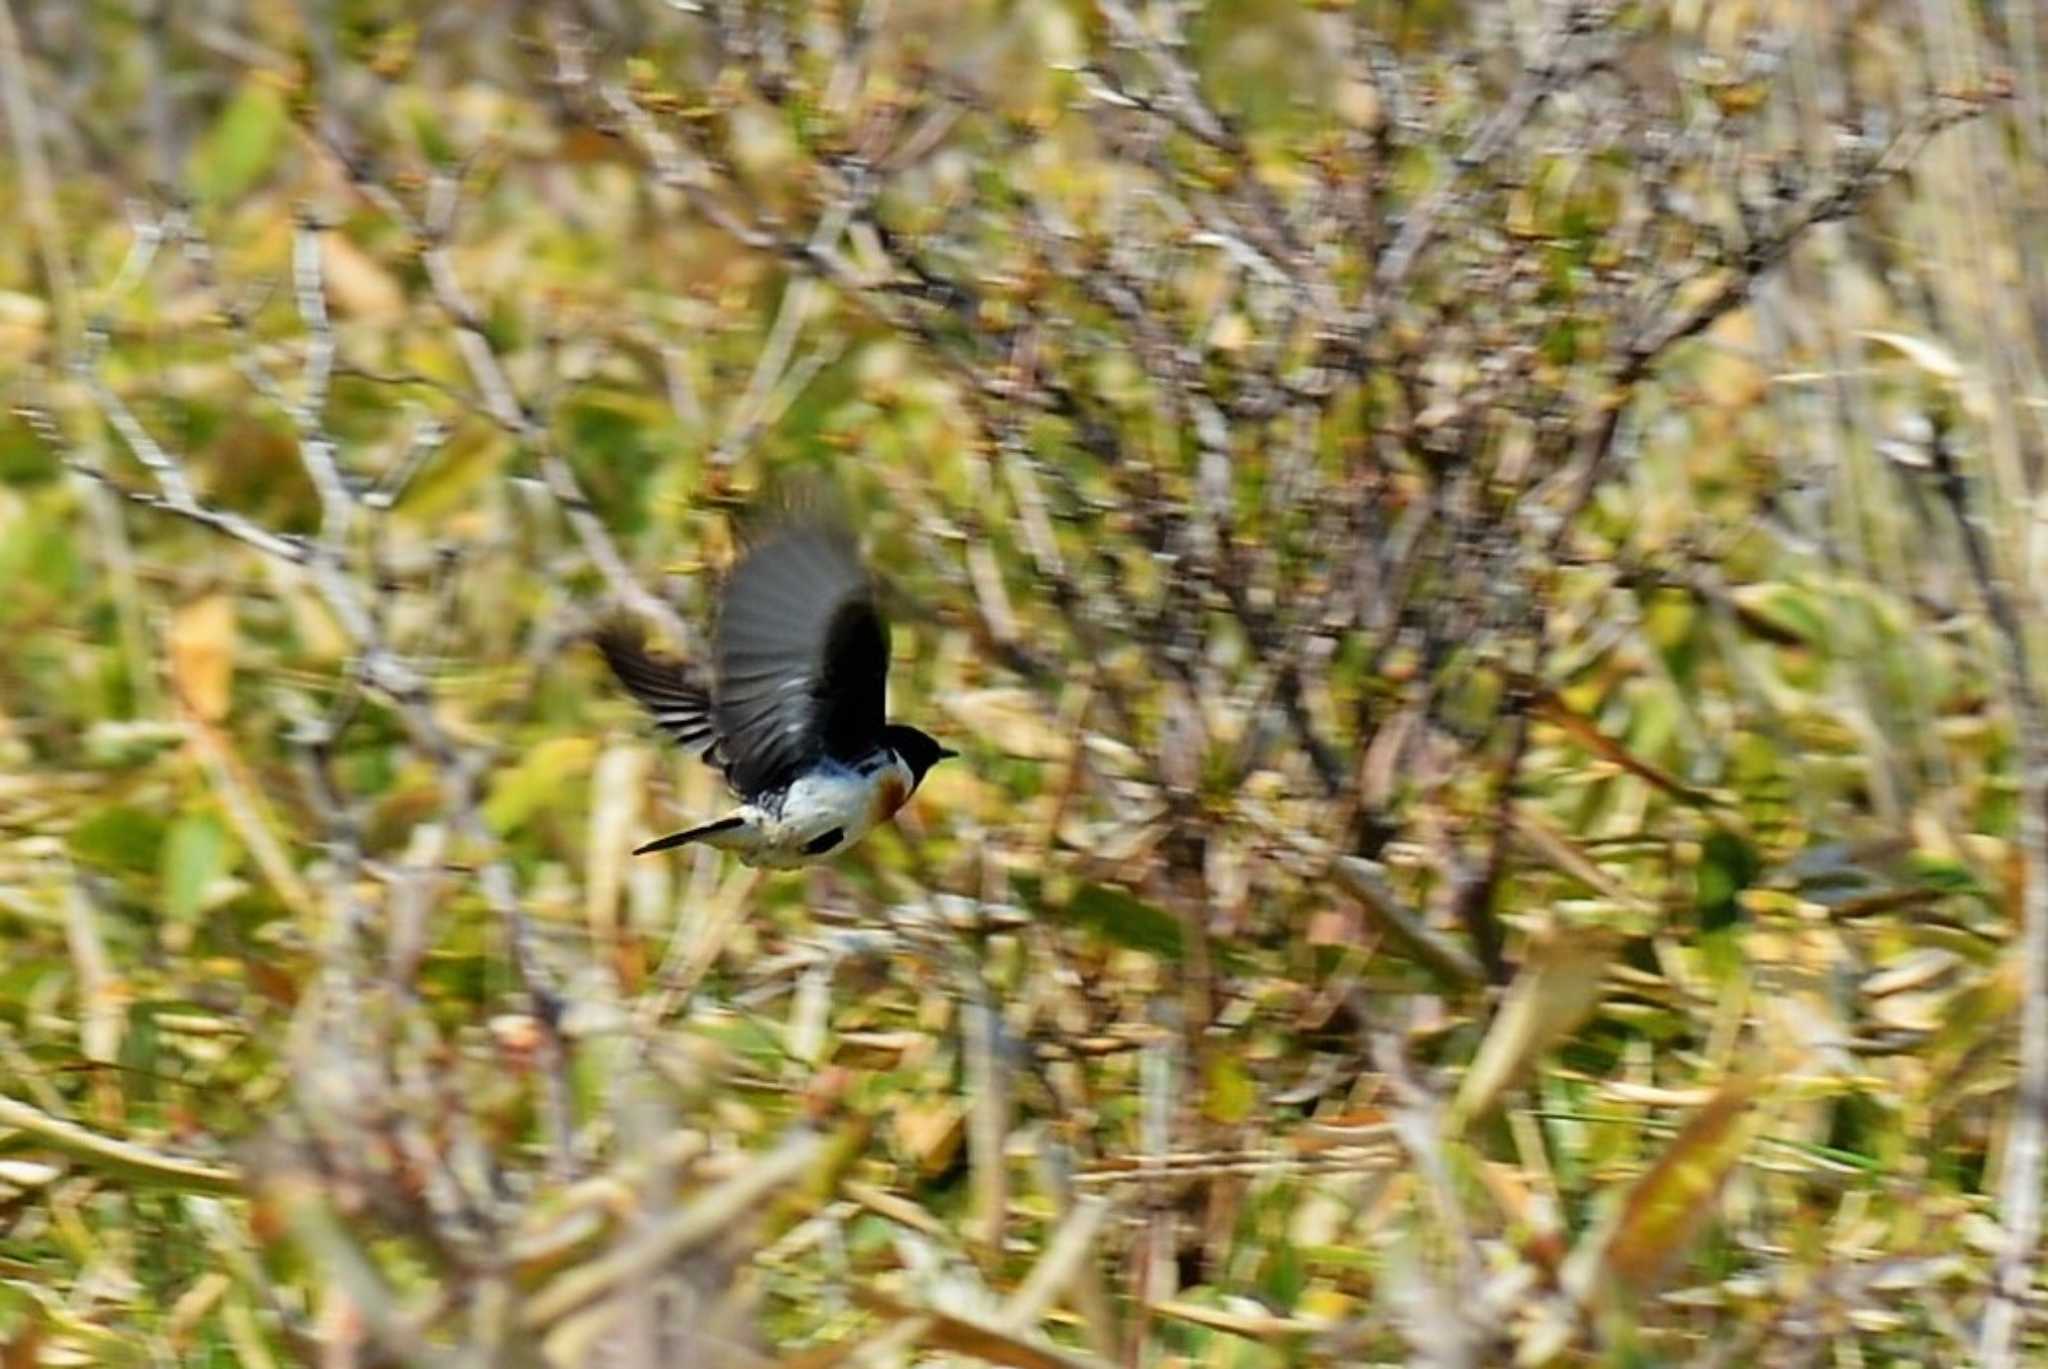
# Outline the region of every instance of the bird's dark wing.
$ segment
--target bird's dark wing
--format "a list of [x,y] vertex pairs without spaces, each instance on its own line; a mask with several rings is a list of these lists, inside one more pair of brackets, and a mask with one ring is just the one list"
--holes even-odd
[[732,783],[747,798],[784,783],[819,756],[856,759],[877,746],[883,727],[889,650],[888,627],[876,604],[874,584],[861,562],[852,532],[836,517],[815,514],[765,529],[752,543],[725,585],[717,634],[713,719]]
[[616,677],[652,717],[657,725],[691,752],[706,753],[710,763],[724,767],[717,743],[711,696],[685,661],[647,648],[639,629],[618,621],[599,628],[593,639]]

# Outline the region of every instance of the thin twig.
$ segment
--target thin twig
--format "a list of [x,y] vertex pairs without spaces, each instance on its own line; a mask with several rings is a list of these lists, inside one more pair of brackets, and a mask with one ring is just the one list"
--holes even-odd
[[55,1150],[131,1181],[202,1193],[239,1194],[245,1190],[246,1178],[238,1167],[171,1155],[148,1147],[104,1135],[11,1098],[0,1096],[0,1126],[15,1128]]

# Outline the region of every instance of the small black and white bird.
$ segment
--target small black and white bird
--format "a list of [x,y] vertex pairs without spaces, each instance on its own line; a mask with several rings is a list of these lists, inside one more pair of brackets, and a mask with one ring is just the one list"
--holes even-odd
[[615,675],[665,732],[722,772],[741,803],[719,819],[645,843],[635,855],[702,841],[731,852],[748,865],[790,869],[824,859],[852,845],[901,808],[936,762],[958,754],[915,727],[885,721],[890,632],[852,531],[834,510],[814,507],[782,512],[750,538],[722,588],[708,679],[682,659],[649,650],[637,629],[617,622],[600,629],[594,639]]

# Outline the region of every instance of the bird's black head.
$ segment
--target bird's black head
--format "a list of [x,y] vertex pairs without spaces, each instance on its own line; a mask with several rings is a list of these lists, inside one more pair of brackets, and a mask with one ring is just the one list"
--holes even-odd
[[889,724],[884,728],[883,743],[900,757],[912,772],[913,784],[921,782],[927,771],[940,760],[955,756],[959,753],[945,747],[934,738],[916,727],[898,724]]

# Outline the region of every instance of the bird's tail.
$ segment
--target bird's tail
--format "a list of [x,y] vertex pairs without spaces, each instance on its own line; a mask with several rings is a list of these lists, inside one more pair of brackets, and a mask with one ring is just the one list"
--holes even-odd
[[639,855],[666,850],[744,826],[743,819],[737,816],[729,816],[710,823],[659,838],[635,848],[634,854]]

